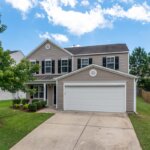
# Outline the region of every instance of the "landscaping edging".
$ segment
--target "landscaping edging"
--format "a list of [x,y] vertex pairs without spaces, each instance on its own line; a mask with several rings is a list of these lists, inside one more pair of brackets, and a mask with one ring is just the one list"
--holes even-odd
[[150,104],[150,91],[146,91],[143,89],[142,88],[141,95],[143,97],[144,101],[149,102]]

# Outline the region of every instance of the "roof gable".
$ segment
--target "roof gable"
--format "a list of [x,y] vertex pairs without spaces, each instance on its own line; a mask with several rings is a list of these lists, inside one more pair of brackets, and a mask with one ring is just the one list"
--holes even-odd
[[28,59],[33,53],[34,53],[41,47],[47,43],[49,43],[55,46],[61,50],[67,53],[72,56],[73,54],[68,51],[67,50],[62,48],[53,42],[48,39],[47,39],[44,41],[38,46],[30,52],[27,56]]
[[101,66],[94,64],[90,65],[85,67],[72,72],[61,76],[53,79],[58,80],[59,80],[73,75],[85,70],[90,69],[88,68],[93,68],[93,67],[97,69],[103,70],[108,72],[122,76],[128,77],[131,78],[137,78],[137,77],[130,74],[118,71],[111,69]]

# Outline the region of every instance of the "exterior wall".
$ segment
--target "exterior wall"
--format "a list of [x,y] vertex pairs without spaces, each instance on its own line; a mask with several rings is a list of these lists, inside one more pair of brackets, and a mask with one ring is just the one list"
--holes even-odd
[[23,53],[20,51],[10,54],[12,58],[16,61],[17,64],[25,57]]
[[[51,48],[47,50],[46,48],[45,50],[45,45],[48,43],[46,43],[40,47],[32,54],[27,58],[30,60],[35,60],[39,61],[39,65],[41,66],[42,61],[46,59],[50,59],[55,60],[55,74],[52,75],[54,75],[58,74],[58,60],[62,58],[66,58],[71,59],[72,57],[71,55],[57,47],[51,43],[49,43],[51,46]],[[41,72],[41,67],[40,68],[39,74],[43,74]]]
[[64,98],[63,91],[63,86],[64,82],[86,82],[84,81],[91,82],[113,82],[126,81],[126,100],[127,98],[126,107],[128,112],[133,111],[134,111],[134,79],[133,79],[119,75],[102,70],[94,68],[97,70],[97,76],[95,77],[90,77],[89,75],[89,71],[95,67],[90,67],[92,68],[87,68],[87,70],[85,70],[71,76],[69,76],[63,79],[58,80],[57,95],[57,108],[59,109],[63,109],[63,96]]
[[18,96],[21,98],[25,98],[26,96],[26,94],[25,93],[20,91],[16,93],[15,92],[15,96],[11,93],[7,91],[4,91],[0,89],[0,100],[11,100],[15,98],[18,98]]
[[77,70],[77,59],[80,58],[92,58],[93,62],[93,64],[94,64],[98,65],[103,66],[103,62],[101,61],[103,61],[103,57],[110,56],[119,56],[119,71],[123,72],[128,73],[128,53],[124,53],[120,54],[119,53],[117,54],[104,54],[106,55],[102,54],[91,55],[85,56],[75,56],[74,59],[74,70]]

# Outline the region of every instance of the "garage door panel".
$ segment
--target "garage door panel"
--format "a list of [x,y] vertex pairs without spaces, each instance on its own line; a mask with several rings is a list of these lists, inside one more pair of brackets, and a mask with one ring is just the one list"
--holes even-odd
[[100,86],[67,86],[65,87],[64,100],[64,109],[67,110],[73,110],[94,111],[113,112],[124,112],[125,110],[125,87],[123,86]]

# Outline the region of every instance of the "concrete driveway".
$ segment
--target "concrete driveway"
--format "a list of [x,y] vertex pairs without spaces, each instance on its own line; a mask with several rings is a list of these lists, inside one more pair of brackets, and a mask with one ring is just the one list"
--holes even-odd
[[137,138],[134,130],[129,119],[126,114],[117,114],[105,113],[71,112],[59,112],[38,127],[29,134],[13,147],[12,146],[11,150],[139,150],[141,149]]

